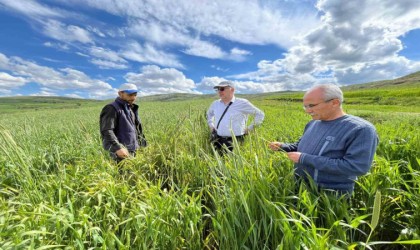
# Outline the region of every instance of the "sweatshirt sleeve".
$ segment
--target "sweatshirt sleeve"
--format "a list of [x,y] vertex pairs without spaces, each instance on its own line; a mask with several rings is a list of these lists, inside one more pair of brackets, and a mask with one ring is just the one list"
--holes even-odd
[[299,142],[295,142],[297,143],[282,143],[281,147],[280,148],[285,151],[288,152],[296,152],[298,147]]
[[114,132],[114,130],[116,126],[117,117],[117,113],[114,108],[110,105],[106,105],[102,110],[100,116],[100,130],[103,142],[103,144],[107,147],[109,147],[105,149],[111,152],[115,152],[123,147],[119,142]]
[[353,140],[349,141],[344,156],[341,158],[333,158],[303,153],[299,159],[299,163],[312,167],[321,171],[346,175],[353,175],[358,176],[366,174],[369,170],[371,166],[378,143],[378,138],[374,127],[367,126],[355,130],[353,136]]

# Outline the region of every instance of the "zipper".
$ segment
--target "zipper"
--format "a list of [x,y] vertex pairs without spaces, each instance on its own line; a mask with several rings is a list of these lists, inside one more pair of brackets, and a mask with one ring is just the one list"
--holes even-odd
[[[323,152],[328,145],[331,141],[334,141],[334,137],[330,136],[327,136],[325,140],[326,140],[323,145],[321,149],[318,154],[318,156],[321,156]],[[314,172],[314,178],[313,178],[315,183],[317,183],[318,175],[318,169],[315,169]]]

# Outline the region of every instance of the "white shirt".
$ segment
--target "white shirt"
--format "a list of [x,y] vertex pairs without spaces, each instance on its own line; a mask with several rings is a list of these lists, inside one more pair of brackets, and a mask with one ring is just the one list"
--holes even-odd
[[248,126],[248,130],[252,130],[256,126],[260,125],[264,119],[264,114],[261,110],[257,108],[246,99],[238,98],[233,97],[232,103],[224,116],[221,121],[217,130],[216,127],[222,115],[228,104],[224,104],[223,100],[216,100],[211,104],[209,109],[207,112],[207,121],[210,128],[216,129],[219,136],[232,136],[232,131],[235,136],[239,136],[244,135],[249,115],[255,115],[253,123]]

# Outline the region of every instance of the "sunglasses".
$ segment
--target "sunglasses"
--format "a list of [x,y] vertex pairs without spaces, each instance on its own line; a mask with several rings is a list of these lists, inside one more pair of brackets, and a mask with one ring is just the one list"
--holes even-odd
[[220,90],[220,92],[225,90],[226,89],[230,87],[220,87],[218,88],[214,91],[219,92]]

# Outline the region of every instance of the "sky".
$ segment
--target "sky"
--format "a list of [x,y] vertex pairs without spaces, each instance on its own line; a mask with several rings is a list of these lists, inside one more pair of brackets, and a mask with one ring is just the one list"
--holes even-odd
[[316,84],[333,83],[341,86],[397,78],[420,70],[420,0],[353,0],[349,1],[331,0],[106,0],[0,0],[0,96],[59,96],[94,99],[107,99],[115,97],[121,84],[129,82],[138,86],[140,96],[174,93],[208,94],[214,92],[213,87],[223,80],[233,81],[236,85],[235,92],[245,94],[292,90],[305,90]]

